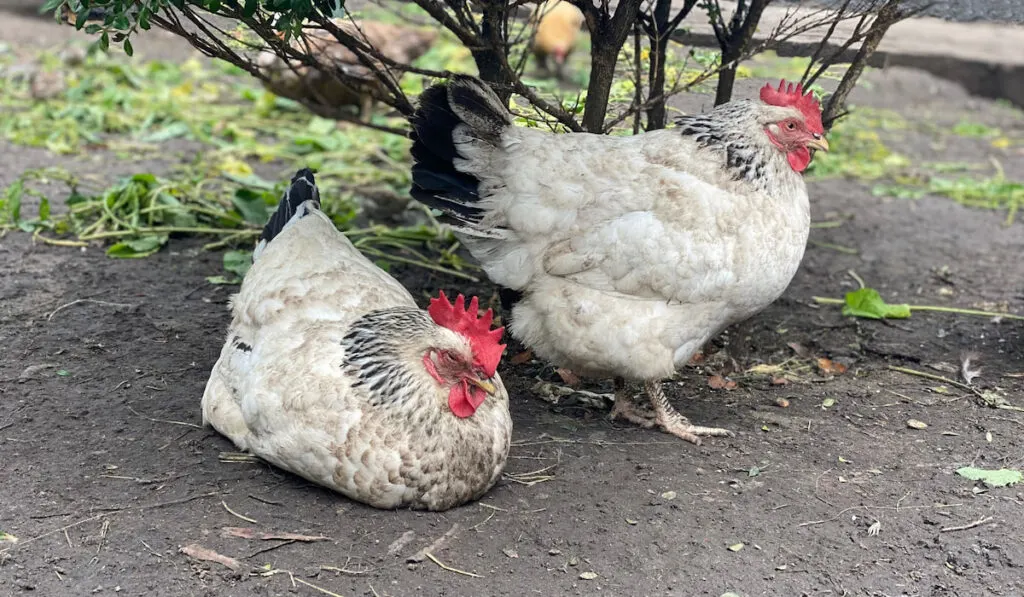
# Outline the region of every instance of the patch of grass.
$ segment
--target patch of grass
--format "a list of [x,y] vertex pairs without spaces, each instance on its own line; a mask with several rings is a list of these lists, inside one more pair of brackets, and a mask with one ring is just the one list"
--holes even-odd
[[984,124],[962,120],[952,127],[952,132],[957,135],[962,137],[977,138],[990,138],[999,136],[1001,134],[1000,129],[988,126]]
[[857,111],[838,122],[829,134],[829,143],[835,149],[827,153],[817,153],[807,171],[808,177],[817,178],[844,177],[870,181],[893,176],[905,171],[912,164],[908,158],[891,150],[883,141],[878,131],[886,127],[902,126],[902,122],[887,115],[870,110]]
[[[76,176],[59,168],[28,170],[12,184],[0,200],[0,229],[16,228],[32,233],[44,243],[81,246],[94,241],[112,242],[107,249],[107,256],[118,258],[142,258],[159,251],[171,237],[185,235],[207,235],[217,238],[203,247],[209,249],[252,244],[278,202],[287,182],[271,183],[251,173],[213,178],[195,169],[183,169],[173,180],[146,173],[130,176],[109,187],[95,191],[83,190]],[[411,265],[475,281],[474,268],[458,252],[459,245],[450,234],[433,225],[393,228],[379,225],[360,228],[353,228],[358,206],[351,193],[325,193],[321,195],[324,210],[361,251],[387,271],[393,264]],[[30,189],[31,182],[59,181],[68,184],[67,211],[59,215],[52,213],[49,199]],[[231,277],[219,276],[209,279],[215,283],[237,283],[246,272],[250,250],[225,252],[224,267]],[[40,195],[40,205],[36,218],[23,217],[21,202],[26,194]],[[49,234],[74,237],[74,241],[50,238]]]
[[[791,57],[787,58],[781,57],[774,51],[769,50],[752,57],[746,64],[749,76],[758,78],[775,79],[780,79],[784,78],[790,81],[799,81],[804,73],[810,61],[809,57]],[[849,64],[837,64],[831,66],[821,75],[820,79],[840,81],[848,68]],[[871,69],[867,67],[866,72]]]
[[[473,267],[461,260],[453,237],[427,218],[428,225],[396,228],[376,225],[355,229],[361,188],[382,189],[402,198],[409,187],[408,138],[316,117],[296,103],[265,92],[249,75],[232,66],[191,60],[179,65],[166,62],[133,62],[117,56],[95,55],[76,68],[65,67],[55,55],[46,52],[36,59],[41,71],[64,69],[68,87],[54,99],[39,101],[31,99],[27,81],[6,81],[0,88],[0,134],[15,144],[42,147],[59,154],[83,154],[110,149],[124,161],[157,156],[173,140],[188,140],[195,159],[159,177],[140,167],[135,175],[105,186],[88,183],[90,177],[52,168],[26,171],[0,194],[0,231],[18,229],[35,234],[41,241],[59,245],[106,244],[109,256],[123,258],[143,257],[159,250],[172,237],[197,234],[212,237],[207,248],[238,247],[248,249],[276,205],[286,182],[297,168],[307,166],[316,170],[325,212],[364,252],[386,269],[393,264],[412,265],[473,279]],[[464,70],[470,54],[455,43],[439,43],[424,59],[427,68]],[[45,197],[38,189],[54,181],[64,183],[69,191],[64,197]],[[222,281],[236,281],[241,272],[236,254],[228,264]],[[408,75],[402,82],[413,93],[422,88],[422,76]],[[30,215],[23,205],[29,196],[37,197],[38,212]],[[11,66],[14,58],[2,53],[0,66]],[[402,119],[375,116],[386,124],[400,124]],[[270,181],[255,173],[273,171]],[[67,210],[50,209],[65,200]]]
[[[828,136],[834,151],[817,154],[807,172],[809,178],[826,178],[843,177],[866,182],[873,182],[872,191],[876,196],[887,196],[905,199],[917,199],[926,195],[936,195],[946,197],[968,207],[1007,211],[1006,224],[1011,224],[1024,199],[1024,183],[1006,178],[997,163],[995,175],[979,176],[981,170],[987,169],[986,165],[955,162],[915,162],[893,150],[884,142],[882,133],[909,130],[911,126],[906,119],[890,111],[867,109],[856,109],[850,116],[839,121]],[[952,131],[961,136],[1004,139],[999,130],[962,120]]]
[[876,195],[915,199],[929,194],[947,197],[967,207],[999,210],[1007,212],[1006,225],[1012,224],[1019,209],[1024,202],[1024,183],[1005,179],[1000,172],[994,176],[982,178],[965,176],[950,178],[931,176],[923,184],[917,185],[884,184],[873,187],[872,192]]

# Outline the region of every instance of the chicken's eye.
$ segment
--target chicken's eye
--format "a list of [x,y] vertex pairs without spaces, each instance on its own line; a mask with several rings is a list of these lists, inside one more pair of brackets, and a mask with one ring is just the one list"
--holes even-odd
[[438,352],[439,359],[441,363],[447,364],[451,364],[455,363],[458,359],[449,351],[444,350]]
[[791,131],[796,129],[796,126],[794,122],[791,121],[786,123],[786,128]]

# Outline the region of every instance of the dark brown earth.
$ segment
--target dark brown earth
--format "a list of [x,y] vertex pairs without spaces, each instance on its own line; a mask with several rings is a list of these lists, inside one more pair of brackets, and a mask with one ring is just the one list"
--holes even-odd
[[[1004,213],[967,209],[943,197],[903,200],[874,197],[863,183],[829,180],[810,184],[815,221],[851,216],[840,228],[816,229],[802,267],[785,295],[768,310],[717,340],[704,366],[686,368],[668,390],[677,407],[699,423],[735,429],[738,436],[693,446],[666,435],[607,422],[606,412],[578,400],[551,406],[531,390],[537,374],[553,380],[551,370],[535,363],[501,369],[513,398],[515,438],[507,477],[480,502],[444,513],[384,512],[362,506],[263,464],[220,462],[232,444],[200,424],[199,399],[228,321],[228,288],[208,285],[204,277],[221,273],[221,255],[200,250],[201,240],[179,240],[148,260],[110,260],[98,246],[83,250],[36,245],[23,233],[10,233],[0,241],[0,529],[21,539],[0,549],[0,595],[438,595],[778,595],[963,596],[1024,594],[1024,498],[1018,488],[985,489],[953,474],[961,466],[1024,468],[1024,413],[985,407],[975,395],[951,384],[893,372],[892,365],[957,379],[962,355],[971,352],[982,370],[977,389],[996,389],[1013,404],[1024,405],[1024,326],[1016,321],[920,312],[898,323],[846,319],[835,307],[814,305],[811,296],[839,296],[856,287],[851,269],[891,301],[1024,311],[1024,240],[1019,223],[1004,227]],[[965,117],[1022,135],[1021,113],[969,97],[955,86],[912,71],[871,73],[871,89],[858,91],[858,102],[897,110],[913,122],[949,125]],[[1024,178],[1024,160],[1017,149],[994,150],[985,142],[913,131],[903,133],[898,149],[923,160],[1000,160],[1008,178]],[[111,180],[137,167],[103,154],[79,162],[1,143],[0,188],[26,168],[59,163],[93,169]],[[826,378],[810,368],[786,386],[741,373],[756,364],[779,364],[795,356],[789,342],[850,366],[845,374]],[[0,18],[0,41],[54,46],[67,32],[42,21],[3,14]],[[398,275],[419,296],[443,287],[491,296],[493,290],[415,272]],[[316,544],[222,537],[223,527],[329,536]],[[242,561],[240,571],[191,559],[178,551],[193,543]],[[406,558],[455,529],[453,536],[433,551],[440,562],[475,576],[444,569],[430,560],[411,565]],[[730,374],[739,387],[731,391],[708,388],[711,373]],[[856,256],[823,247],[821,242],[855,248]],[[907,427],[908,418],[929,424],[923,431]],[[176,48],[168,41],[150,55]]]

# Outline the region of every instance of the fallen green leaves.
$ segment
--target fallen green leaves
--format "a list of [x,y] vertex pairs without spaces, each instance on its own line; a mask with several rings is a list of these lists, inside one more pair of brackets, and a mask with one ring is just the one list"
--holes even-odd
[[962,308],[926,305],[892,304],[886,303],[876,289],[864,287],[846,294],[844,300],[815,296],[811,298],[818,304],[843,305],[842,313],[847,316],[871,319],[902,319],[909,318],[914,311],[928,311],[996,318],[1019,320],[1024,320],[1024,316],[998,312]]
[[911,314],[911,307],[906,304],[887,304],[876,290],[871,288],[862,288],[846,294],[842,315],[874,319],[895,318],[909,318]]
[[986,486],[994,488],[1011,486],[1021,482],[1024,478],[1024,474],[1017,470],[1009,469],[1001,469],[995,470],[970,467],[963,467],[955,471],[958,475],[967,479],[975,481],[982,481]]

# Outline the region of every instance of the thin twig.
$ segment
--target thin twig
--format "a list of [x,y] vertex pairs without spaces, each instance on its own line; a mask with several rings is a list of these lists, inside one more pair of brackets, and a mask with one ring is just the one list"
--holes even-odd
[[222,500],[222,505],[227,511],[229,513],[238,518],[243,520],[254,524],[258,524],[258,521],[240,514],[231,509],[226,503],[226,501]]
[[132,413],[141,418],[154,422],[184,426],[197,429],[202,429],[202,426],[186,422],[154,418],[144,415],[135,410],[131,405],[125,405]]
[[940,532],[951,532],[971,529],[984,524],[992,520],[993,516],[987,516],[973,522],[963,525],[940,528]]
[[888,369],[910,375],[941,382],[948,383],[955,386],[972,393],[978,393],[975,388],[943,376],[920,371],[908,368],[889,365]]
[[88,303],[118,308],[133,308],[138,306],[134,304],[107,302],[99,300],[82,298],[84,299],[78,299],[62,305],[58,307],[48,314],[47,319],[49,323],[57,313],[65,309],[78,304]]
[[275,550],[286,545],[292,544],[298,542],[295,540],[284,540],[276,544],[269,547],[263,548],[249,554],[244,558],[249,559],[260,554]]
[[441,568],[447,571],[474,578],[482,578],[481,575],[451,567],[443,563],[428,551],[423,554]]

